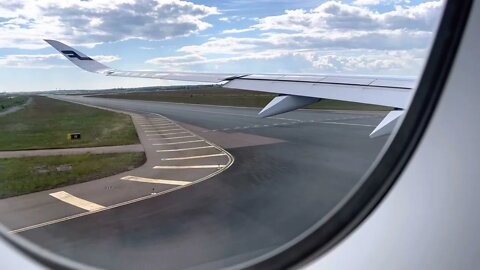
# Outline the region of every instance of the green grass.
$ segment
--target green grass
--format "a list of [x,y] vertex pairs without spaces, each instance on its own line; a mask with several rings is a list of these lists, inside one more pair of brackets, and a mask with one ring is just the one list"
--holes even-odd
[[13,96],[11,97],[4,96],[0,97],[0,112],[6,111],[8,109],[12,107],[23,105],[28,99],[28,97],[24,96]]
[[[0,117],[0,151],[13,150],[42,149],[61,148],[107,146],[131,144],[135,144],[139,142],[136,131],[131,119],[128,115],[52,99],[44,97],[34,96],[29,106],[17,112]],[[81,133],[82,139],[74,141],[67,140],[67,133],[76,132]]]
[[[145,157],[144,153],[121,153],[117,154],[105,154],[97,155],[89,154],[62,156],[34,157],[16,158],[0,159],[0,199],[40,191],[97,179],[132,169],[141,165],[145,162]],[[71,170],[61,171],[57,170],[62,164],[65,167],[71,166]]]
[[[276,96],[272,94],[251,91],[239,90],[234,90],[210,87],[205,87],[204,89],[192,90],[165,91],[159,92],[143,92],[125,93],[102,95],[95,95],[95,97],[116,98],[122,99],[149,100],[180,103],[201,104],[248,107],[264,107]],[[323,100],[307,107],[310,109],[349,110],[367,110],[371,111],[380,110],[392,110],[388,107],[348,102],[331,100]]]

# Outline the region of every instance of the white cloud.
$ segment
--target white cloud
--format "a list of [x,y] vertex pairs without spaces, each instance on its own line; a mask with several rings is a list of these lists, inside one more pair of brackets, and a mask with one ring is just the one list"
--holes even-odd
[[357,0],[353,1],[354,6],[355,5],[364,6],[373,5],[377,5],[381,3],[381,0]]
[[229,29],[222,31],[222,34],[232,34],[243,33],[252,31],[256,30],[253,28],[249,28],[239,29],[233,28],[235,29]]
[[239,38],[227,37],[225,38],[212,38],[208,41],[200,45],[184,46],[177,51],[190,54],[235,54],[240,53],[258,48],[258,43],[262,40],[255,38]]
[[[295,58],[302,59],[311,65],[311,68],[306,68],[298,72],[336,73],[353,74],[378,74],[380,71],[382,75],[411,75],[419,72],[421,68],[426,55],[426,50],[422,49],[408,50],[360,50],[343,50],[321,51],[302,50],[298,51],[280,50],[271,50],[254,53],[249,53],[233,56],[214,58],[208,58],[197,55],[186,55],[183,57],[162,57],[149,60],[148,63],[158,65],[161,70],[169,70],[194,71],[206,66],[221,71],[226,64],[237,63],[249,64],[253,61],[262,61],[283,60],[287,63]],[[244,70],[236,72],[248,72],[248,70]],[[409,70],[406,74],[405,70]]]
[[182,56],[160,57],[152,59],[146,61],[146,63],[160,65],[178,64],[180,65],[183,63],[190,63],[198,61],[202,61],[206,60],[206,58],[198,55],[185,55],[183,56]]
[[[45,69],[57,67],[73,67],[67,63],[62,55],[58,54],[16,54],[14,55],[7,55],[0,58],[0,68],[38,68]],[[92,58],[103,63],[107,63],[119,60],[121,59],[117,56],[107,55],[98,55],[96,56],[92,56]]]
[[412,2],[409,0],[356,0],[352,2],[353,5],[364,6],[373,6],[383,4],[398,4],[396,5],[403,4],[409,4]]
[[426,50],[416,49],[418,50],[406,50],[384,51],[371,50],[357,51],[331,52],[323,53],[307,52],[299,54],[312,64],[318,70],[328,73],[351,73],[374,74],[380,71],[384,74],[401,74],[403,70],[411,70],[419,73],[426,55]]
[[276,16],[271,16],[260,19],[258,25],[252,26],[264,30],[280,30],[310,32],[320,32],[330,30],[362,30],[395,29],[424,30],[432,31],[439,17],[442,6],[442,1],[435,1],[423,3],[415,6],[410,6],[404,7],[398,6],[392,11],[381,13],[365,7],[361,7],[350,5],[335,1],[329,1],[324,3],[312,10],[308,11],[300,9],[296,10],[287,10],[284,14]]
[[[253,59],[253,54],[261,55],[259,59],[270,60],[285,57],[294,57],[308,62],[314,72],[346,72],[353,73],[357,72],[371,73],[375,71],[383,73],[414,74],[418,72],[425,55],[417,57],[418,51],[425,52],[428,47],[441,12],[442,1],[435,1],[409,6],[397,6],[391,11],[380,12],[365,6],[357,6],[335,1],[328,1],[311,10],[287,10],[284,14],[260,18],[257,23],[245,29],[254,29],[260,31],[260,34],[252,37],[234,37],[212,38],[201,44],[181,47],[178,51],[187,55],[194,55],[209,58],[195,60],[190,63],[186,61],[181,62],[169,61],[168,66],[186,68],[196,65],[242,61],[246,59]],[[232,33],[244,31],[244,29],[231,29],[223,31]],[[345,51],[355,52],[347,55]],[[158,62],[148,62],[158,64]]]
[[242,16],[238,16],[235,15],[227,17],[222,17],[218,19],[223,22],[230,23],[237,22],[250,19],[253,20],[255,20],[255,18],[250,18]]
[[108,63],[120,60],[120,57],[111,55],[96,55],[98,56],[93,56],[91,57],[97,61],[104,63]]
[[107,42],[136,38],[151,40],[160,40],[173,37],[190,35],[211,27],[211,25],[203,20],[207,16],[219,13],[216,8],[180,0],[101,0],[91,1],[75,0],[67,1],[45,0],[40,1],[32,0],[19,0],[14,3],[2,2],[0,4],[0,47],[24,48],[31,49],[45,47],[44,38],[58,39],[75,44],[90,45]]

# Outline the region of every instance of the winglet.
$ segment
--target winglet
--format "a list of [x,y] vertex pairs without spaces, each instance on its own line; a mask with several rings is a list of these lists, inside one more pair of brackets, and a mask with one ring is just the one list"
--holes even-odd
[[69,60],[74,64],[84,70],[89,72],[100,73],[105,73],[112,70],[111,68],[96,61],[79,51],[75,49],[70,47],[67,45],[55,40],[43,40],[54,48],[61,53]]

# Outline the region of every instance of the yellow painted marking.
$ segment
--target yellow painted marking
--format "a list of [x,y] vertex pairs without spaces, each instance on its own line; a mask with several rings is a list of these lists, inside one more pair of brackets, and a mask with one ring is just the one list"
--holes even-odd
[[197,159],[213,157],[226,156],[226,154],[224,153],[220,153],[218,154],[204,155],[194,156],[184,157],[166,158],[165,158],[160,159],[166,161],[173,160],[184,160]]
[[208,145],[210,146],[195,147],[191,148],[175,149],[158,150],[155,152],[173,152],[182,151],[195,150],[199,149],[214,148],[214,146]]
[[127,176],[120,179],[122,180],[126,180],[131,181],[148,183],[159,184],[176,185],[181,186],[190,184],[192,182],[187,181],[171,180],[157,179],[147,178],[132,176]]
[[82,199],[74,196],[64,191],[59,191],[61,192],[50,193],[49,195],[64,202],[85,210],[90,211],[96,211],[104,209],[105,207],[101,205]]
[[184,130],[182,129],[170,129],[166,130],[145,130],[146,133],[149,133],[163,131],[161,132],[170,131],[175,131]]
[[[47,221],[35,224],[28,226],[15,229],[10,231],[10,233],[15,234],[36,229],[51,225],[56,224],[70,220],[72,220],[96,213],[97,211],[84,211],[84,212],[77,214]],[[113,209],[143,201],[153,198],[161,196],[191,186],[189,185],[185,185],[183,186],[176,186],[166,190],[144,196],[107,206],[99,210],[97,212]],[[192,181],[191,185],[199,183],[211,178],[221,173],[230,167],[234,162],[234,157],[223,149],[218,146],[215,146],[218,150],[223,152],[228,157],[228,161],[227,165],[223,165],[222,169],[214,170],[209,174],[207,175]],[[168,138],[152,138],[148,140],[159,140],[178,139],[183,138],[198,137],[192,134],[193,135]],[[93,107],[102,108],[102,107],[87,105]]]
[[227,165],[223,165],[219,164],[220,165],[199,165],[181,166],[156,166],[152,168],[154,169],[196,169],[215,168],[223,168]]
[[189,141],[183,141],[179,142],[165,143],[156,143],[152,145],[156,146],[169,145],[186,144],[189,143],[204,142],[204,140],[193,140]]
[[148,140],[160,140],[158,139],[164,140],[168,140],[177,139],[188,138],[197,137],[194,135],[191,135],[187,136],[181,136],[177,137],[163,138],[152,138]]

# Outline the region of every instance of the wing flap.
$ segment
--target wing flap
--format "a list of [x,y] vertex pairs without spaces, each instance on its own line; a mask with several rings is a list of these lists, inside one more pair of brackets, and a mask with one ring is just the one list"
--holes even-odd
[[228,88],[267,92],[272,93],[278,93],[288,95],[329,99],[339,100],[385,106],[402,109],[406,108],[411,97],[412,91],[402,88],[384,87],[364,85],[357,85],[334,83],[314,82],[304,83],[306,82],[289,81],[259,80],[238,78],[240,79],[234,79],[222,86]]
[[230,74],[208,73],[180,72],[166,72],[144,71],[128,71],[114,70],[107,73],[106,76],[128,77],[143,78],[160,79],[169,80],[186,81],[195,82],[218,83],[235,78],[245,76],[241,74]]

